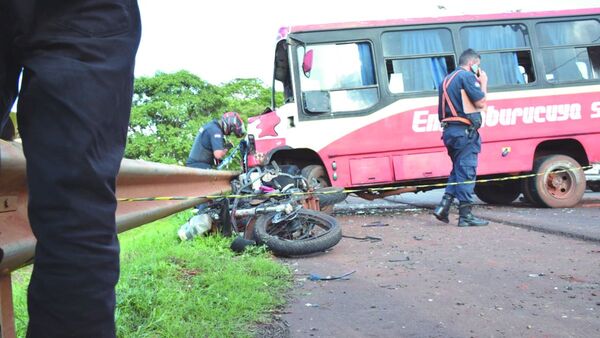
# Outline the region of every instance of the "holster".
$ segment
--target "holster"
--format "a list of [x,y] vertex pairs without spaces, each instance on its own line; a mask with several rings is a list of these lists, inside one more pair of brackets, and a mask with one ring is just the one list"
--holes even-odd
[[480,112],[474,112],[476,113],[472,113],[466,114],[468,119],[470,120],[472,124],[470,127],[476,130],[477,130],[481,127],[482,123],[482,116]]

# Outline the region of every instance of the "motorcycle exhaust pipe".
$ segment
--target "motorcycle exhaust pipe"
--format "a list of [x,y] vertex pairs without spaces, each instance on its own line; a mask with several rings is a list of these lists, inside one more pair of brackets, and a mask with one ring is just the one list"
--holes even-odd
[[284,204],[273,206],[258,207],[246,209],[239,209],[235,210],[235,217],[253,216],[257,214],[261,214],[275,212],[283,212],[288,214],[294,211],[295,209],[291,203]]

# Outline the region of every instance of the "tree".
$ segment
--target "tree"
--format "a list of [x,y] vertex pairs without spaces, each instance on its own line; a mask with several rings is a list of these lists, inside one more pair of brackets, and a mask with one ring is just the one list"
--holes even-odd
[[248,117],[258,115],[263,112],[266,108],[270,106],[271,100],[271,89],[264,87],[262,81],[255,79],[236,79],[223,85],[223,91],[228,107],[237,112],[239,112],[246,122]]
[[194,138],[200,126],[218,115],[224,108],[226,103],[223,97],[221,89],[204,81],[198,77],[186,71],[181,71],[172,74],[158,73],[152,77],[142,77],[135,80],[131,120],[128,133],[128,144],[126,150],[126,157],[165,163],[174,163],[183,164],[187,157]]

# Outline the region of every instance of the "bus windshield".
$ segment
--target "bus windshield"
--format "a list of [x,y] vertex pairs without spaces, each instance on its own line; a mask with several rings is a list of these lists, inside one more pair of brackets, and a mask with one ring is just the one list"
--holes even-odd
[[305,109],[311,113],[330,113],[361,110],[374,106],[378,99],[378,91],[376,86],[374,66],[370,44],[365,42],[356,43],[308,45],[304,48],[298,48],[298,57],[301,61],[306,51],[313,50],[313,62],[311,72],[304,73],[301,68],[302,64],[298,64],[301,77],[301,86]]

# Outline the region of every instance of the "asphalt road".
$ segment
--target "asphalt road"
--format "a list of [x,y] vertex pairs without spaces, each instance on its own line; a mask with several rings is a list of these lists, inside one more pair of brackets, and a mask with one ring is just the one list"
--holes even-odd
[[[476,206],[475,213],[493,221],[488,227],[460,228],[434,220],[427,208],[437,204],[442,192],[434,191],[426,194],[404,195],[384,201],[374,201],[363,207],[364,201],[350,198],[349,202],[335,207],[346,237],[329,252],[311,257],[283,259],[295,273],[296,287],[291,294],[289,304],[279,315],[278,327],[271,331],[273,336],[304,337],[600,337],[600,231],[598,227],[600,194],[587,194],[583,204],[573,209],[533,209],[519,203],[509,207]],[[344,274],[355,271],[345,280],[313,281],[308,278],[312,273],[323,276]],[[382,240],[360,240],[368,235]]]
[[[584,195],[582,202],[574,208],[555,209],[545,208],[533,208],[517,200],[510,206],[490,206],[476,199],[477,205],[474,209],[474,213],[486,219],[505,224],[526,228],[537,231],[562,235],[571,237],[600,242],[600,193],[595,193],[588,190]],[[419,208],[432,209],[438,204],[443,194],[443,188],[425,193],[413,193],[390,197],[383,200],[377,200],[370,202],[354,197],[349,197],[347,202],[337,205],[336,210],[341,213],[349,213],[368,214],[376,211],[403,210],[410,208]],[[457,211],[454,207],[453,212],[457,216]]]

